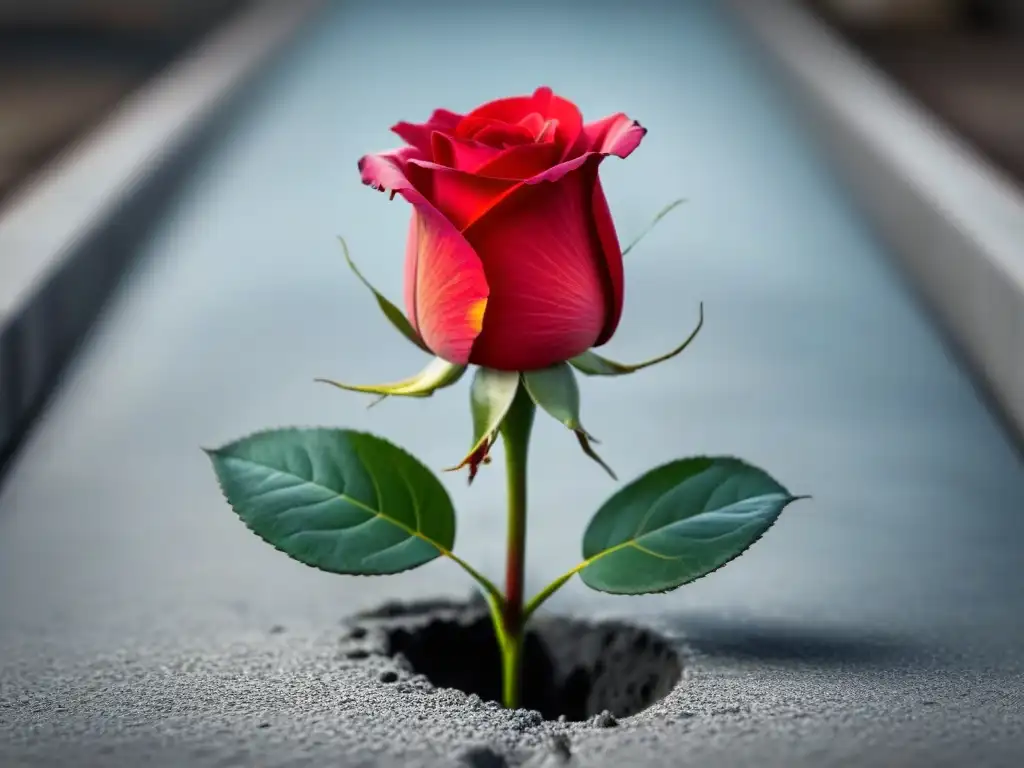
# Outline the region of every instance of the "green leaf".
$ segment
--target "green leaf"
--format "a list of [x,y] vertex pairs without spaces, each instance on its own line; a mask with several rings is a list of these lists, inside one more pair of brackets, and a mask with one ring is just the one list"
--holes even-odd
[[652,230],[663,217],[686,201],[685,199],[677,199],[658,212],[654,218],[646,228],[628,245],[622,250],[623,258]]
[[591,446],[591,442],[599,442],[582,427],[579,416],[580,406],[580,396],[576,379],[571,367],[565,362],[546,368],[522,373],[524,386],[536,405],[574,432],[584,453],[599,464],[615,480],[615,475],[608,465],[600,458]]
[[246,525],[262,539],[302,563],[333,573],[365,575],[391,574],[415,568],[451,551],[455,536],[455,517],[452,504],[441,482],[424,465],[403,450],[377,436],[348,430],[319,428],[315,429],[282,429],[258,433],[208,453],[227,501]]
[[466,370],[466,366],[455,365],[440,358],[435,358],[424,369],[414,376],[395,382],[373,385],[356,385],[343,383],[327,379],[316,379],[317,382],[324,383],[344,390],[381,395],[371,406],[388,396],[430,397],[436,390],[450,386],[458,381]]
[[590,350],[569,360],[570,364],[584,375],[595,376],[615,376],[629,374],[665,361],[678,355],[689,346],[702,328],[704,321],[703,302],[699,306],[699,317],[698,324],[688,337],[677,347],[665,354],[637,364],[623,364],[603,357]]
[[460,463],[445,471],[455,471],[468,466],[470,471],[469,480],[471,483],[476,475],[479,465],[487,462],[490,449],[497,438],[499,429],[515,398],[519,384],[519,373],[512,371],[500,371],[481,367],[476,370],[471,387],[470,396],[473,427],[473,442],[470,451]]
[[359,280],[373,293],[378,305],[385,316],[398,331],[410,341],[428,354],[432,354],[403,312],[399,308],[380,293],[361,273],[350,256],[349,250],[343,237],[338,237],[344,256],[349,267]]
[[584,582],[593,589],[616,594],[641,594],[669,591],[711,573],[743,553],[768,530],[785,507],[797,498],[763,471],[732,457],[700,457],[679,460],[648,472],[612,496],[593,517],[586,531],[583,543],[584,562],[578,570]]

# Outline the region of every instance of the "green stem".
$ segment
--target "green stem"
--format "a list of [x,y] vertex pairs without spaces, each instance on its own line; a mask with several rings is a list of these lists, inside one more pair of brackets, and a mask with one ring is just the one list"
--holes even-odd
[[524,599],[524,577],[527,512],[527,460],[529,440],[535,413],[535,405],[524,387],[520,386],[512,405],[504,419],[500,430],[504,443],[508,503],[505,596],[503,607],[503,627],[495,627],[500,640],[503,659],[503,704],[508,708],[519,707],[521,691],[523,632],[525,626]]

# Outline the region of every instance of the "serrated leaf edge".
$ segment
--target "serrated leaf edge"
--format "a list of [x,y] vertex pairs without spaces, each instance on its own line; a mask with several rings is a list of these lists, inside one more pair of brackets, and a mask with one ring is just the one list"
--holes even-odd
[[[704,574],[664,589],[639,592],[625,592],[600,589],[587,584],[588,588],[606,594],[625,596],[635,596],[651,594],[664,594],[704,578],[716,572],[742,555],[763,537],[775,524],[785,509],[795,501],[810,499],[809,495],[793,495],[780,483],[772,478],[784,491],[784,500],[779,510],[762,532],[745,547],[730,558]],[[745,466],[759,469],[748,462],[735,456],[714,456],[700,455],[669,461],[648,470],[631,482],[636,482],[642,477],[666,468],[680,461],[694,460],[733,461],[739,462]],[[590,565],[608,555],[631,546],[643,550],[635,544],[635,540],[632,539],[609,548],[584,560],[573,569],[568,577],[580,573]],[[647,553],[657,556],[655,552]]]
[[[412,529],[383,512],[377,512],[359,501],[321,485],[307,481],[296,475],[291,475],[347,500],[377,517],[381,518],[413,537],[421,539],[435,548],[439,555],[458,561],[451,551],[419,532]],[[289,431],[309,431],[317,428],[284,427],[286,428],[261,430],[235,440],[218,449],[202,449],[209,457],[236,458],[224,453],[231,446],[265,435]],[[253,529],[228,497],[219,473],[215,471],[219,490],[225,501],[247,529],[263,541],[294,560],[291,554]],[[385,574],[370,574],[351,571],[340,571],[327,569],[301,561],[303,565],[328,573],[350,576],[371,577],[385,575],[393,575],[411,570],[426,564],[422,563]],[[399,446],[372,433],[340,429],[336,431],[382,441],[414,460],[420,461]],[[370,478],[376,489],[376,479]],[[249,462],[257,466],[266,466],[253,462]],[[291,474],[274,469],[282,474]]]
[[[588,588],[601,593],[622,596],[636,596],[669,593],[681,587],[698,581],[720,570],[741,556],[762,538],[777,522],[785,508],[795,501],[807,498],[807,496],[787,496],[778,512],[759,535],[751,540],[749,544],[727,560],[714,568],[696,577],[663,589],[650,590],[641,592],[624,592],[597,588],[587,584]],[[646,549],[632,540],[610,548],[584,561],[576,572],[581,573],[587,567],[607,555],[628,547],[632,547],[652,556],[662,559],[672,559]]]

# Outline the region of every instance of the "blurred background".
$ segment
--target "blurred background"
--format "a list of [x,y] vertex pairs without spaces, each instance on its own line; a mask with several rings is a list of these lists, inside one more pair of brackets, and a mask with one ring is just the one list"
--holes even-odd
[[121,100],[242,5],[244,0],[0,0],[0,206],[14,188],[78,135],[92,127]]
[[[122,99],[232,13],[247,4],[247,0],[0,0],[0,206],[14,188],[82,132],[88,130]],[[811,7],[910,92],[1019,181],[1024,183],[1024,3],[1019,0],[804,0]]]
[[1020,184],[1024,184],[1024,3],[1019,0],[804,0],[810,6],[874,62],[925,105],[1011,175]]
[[[82,132],[88,130],[123,98],[231,14],[247,4],[247,0],[0,0],[0,205],[14,188]],[[1024,184],[1024,3],[1019,0],[803,0],[808,5],[924,104],[1016,179]]]

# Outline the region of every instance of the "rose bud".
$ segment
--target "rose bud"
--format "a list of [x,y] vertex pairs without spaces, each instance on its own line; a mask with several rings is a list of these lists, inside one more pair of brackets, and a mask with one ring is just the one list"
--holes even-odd
[[470,363],[479,366],[471,387],[474,434],[471,450],[454,469],[468,466],[470,481],[487,458],[505,416],[521,388],[536,405],[572,430],[584,452],[615,476],[592,448],[593,437],[581,426],[579,392],[572,369],[587,375],[616,376],[632,373],[679,355],[699,332],[704,315],[689,338],[670,352],[642,363],[622,364],[597,355],[591,348],[608,342],[618,325],[623,303],[623,258],[661,218],[683,201],[675,201],[660,212],[645,232],[621,249],[598,175],[599,163],[610,153],[625,158],[638,146],[647,130],[621,113],[585,125],[576,106],[545,87],[531,95],[491,101],[464,116],[439,108],[425,124],[399,123],[391,128],[410,146],[361,158],[359,166],[364,183],[406,199],[413,207],[406,249],[405,284],[406,315],[380,293],[360,274],[342,241],[345,257],[356,276],[370,289],[388,320],[409,340],[436,358],[415,376],[385,384],[355,385],[320,379],[339,388],[387,396],[426,397],[460,379]]
[[608,340],[617,328],[623,301],[622,252],[598,175],[599,163],[610,154],[625,158],[637,147],[647,130],[621,113],[584,125],[578,107],[544,87],[533,94],[491,101],[464,116],[438,109],[425,124],[399,123],[391,129],[411,146],[361,158],[359,166],[364,183],[403,196],[413,207],[407,246],[405,300],[408,319],[426,348],[454,365],[474,364],[499,370],[522,371],[539,369],[568,360]]

